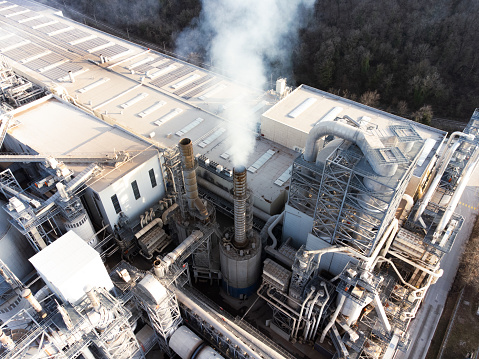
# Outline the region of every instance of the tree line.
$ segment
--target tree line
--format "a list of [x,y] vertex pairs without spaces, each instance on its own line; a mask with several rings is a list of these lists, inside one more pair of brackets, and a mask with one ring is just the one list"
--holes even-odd
[[[473,0],[317,0],[314,11],[303,19],[304,23],[298,41],[294,42],[291,54],[292,67],[279,63],[272,63],[274,76],[286,76],[294,85],[305,84],[346,97],[359,102],[426,123],[430,122],[432,116],[467,121],[479,102],[479,1]],[[201,11],[201,0],[146,0],[133,2],[128,0],[56,0],[58,5],[70,7],[98,21],[120,29],[130,35],[156,44],[163,49],[174,51],[176,38],[183,29],[194,24]],[[206,51],[190,55],[197,63],[208,62]],[[55,0],[42,0],[49,4]],[[280,73],[286,68],[289,73]]]

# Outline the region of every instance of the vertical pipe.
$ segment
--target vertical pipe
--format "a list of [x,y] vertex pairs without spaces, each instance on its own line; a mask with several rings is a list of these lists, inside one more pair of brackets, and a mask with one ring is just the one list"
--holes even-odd
[[240,248],[245,247],[248,243],[246,235],[247,224],[246,221],[246,205],[247,199],[246,176],[246,168],[243,166],[238,166],[233,168],[234,196],[234,221],[235,237],[234,242],[236,247]]
[[335,322],[335,321],[339,314],[341,310],[346,299],[346,297],[345,296],[340,294],[341,298],[340,297],[340,301],[334,313],[332,314],[330,322],[327,325],[322,333],[320,340],[320,343],[324,343],[323,342],[327,333],[331,328]]
[[194,158],[193,153],[193,148],[192,141],[188,138],[183,138],[178,145],[181,157],[181,161],[183,165],[183,174],[185,185],[186,192],[186,196],[188,201],[188,206],[190,211],[197,209],[203,217],[208,218],[208,212],[206,207],[203,203],[198,196],[198,192],[196,176],[196,167]]
[[0,329],[0,342],[8,351],[12,351],[15,347],[15,343],[13,342],[12,338],[8,336],[4,333],[2,329]]
[[37,300],[32,294],[31,290],[27,287],[22,293],[22,297],[24,297],[30,304],[39,315],[42,318],[46,318],[47,314],[43,309],[39,302]]
[[92,286],[89,285],[85,287],[84,290],[88,297],[91,303],[93,309],[97,312],[98,312],[101,306],[99,299]]

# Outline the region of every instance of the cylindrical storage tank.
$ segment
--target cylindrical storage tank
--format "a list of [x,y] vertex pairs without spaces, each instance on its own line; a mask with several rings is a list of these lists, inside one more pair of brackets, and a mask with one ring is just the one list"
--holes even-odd
[[236,298],[242,299],[254,293],[259,283],[261,262],[261,240],[256,234],[248,239],[248,244],[245,248],[238,249],[229,241],[223,238],[221,242],[220,258],[222,278],[222,284],[225,291],[230,295]]
[[[73,220],[65,223],[65,227],[67,230],[71,230],[77,234],[81,238],[88,243],[91,247],[95,247],[98,243],[98,239],[97,238],[92,224],[86,212],[82,214]],[[101,249],[98,250],[101,251]]]
[[169,343],[170,348],[177,353],[178,356],[182,359],[222,359],[224,358],[220,355],[213,349],[205,344],[204,341],[200,338],[187,327],[182,325],[181,327],[177,329],[171,337]]
[[[14,226],[12,226],[8,220],[11,217],[2,209],[0,209],[0,258],[7,266],[20,280],[24,280],[34,269],[28,260],[31,257],[36,253],[26,237],[19,232]],[[0,206],[3,208],[6,202],[0,201]]]
[[[19,294],[16,293],[12,290],[8,299],[0,303],[0,319],[4,324],[15,315],[21,311],[21,310],[29,308],[29,302]],[[30,321],[28,320],[14,320],[5,325],[10,329],[22,329],[26,328]]]

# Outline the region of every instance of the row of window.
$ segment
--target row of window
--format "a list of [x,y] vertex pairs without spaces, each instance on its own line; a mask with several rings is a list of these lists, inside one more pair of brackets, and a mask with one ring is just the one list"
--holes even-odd
[[[135,198],[135,200],[138,200],[141,196],[138,185],[136,180],[131,183],[132,190]],[[122,210],[118,199],[116,194],[111,197],[111,199],[112,203],[117,214],[121,212]],[[157,185],[154,169],[150,169],[149,171],[149,175],[152,188],[156,187]]]

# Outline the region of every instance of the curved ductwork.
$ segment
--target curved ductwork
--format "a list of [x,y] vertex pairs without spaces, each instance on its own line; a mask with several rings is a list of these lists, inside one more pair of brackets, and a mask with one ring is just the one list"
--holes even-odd
[[377,136],[365,133],[362,129],[354,127],[345,123],[329,120],[318,122],[311,130],[308,137],[304,153],[304,159],[309,162],[314,162],[319,149],[319,140],[324,137],[330,135],[355,143],[361,150],[376,174],[383,176],[391,176],[395,174],[398,164],[394,163],[381,163],[373,156],[373,151],[377,149],[386,148]]

